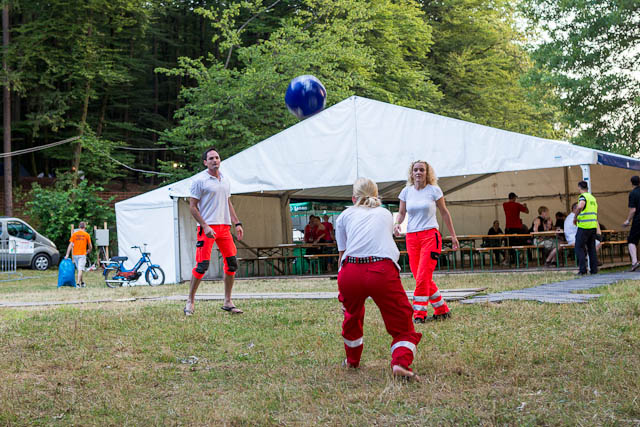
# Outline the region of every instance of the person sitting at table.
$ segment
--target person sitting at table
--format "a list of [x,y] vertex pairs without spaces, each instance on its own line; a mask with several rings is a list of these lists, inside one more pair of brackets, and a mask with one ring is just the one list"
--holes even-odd
[[[534,238],[534,244],[542,248],[543,252],[543,257],[545,257],[545,267],[552,267],[556,265],[557,251],[555,240],[555,236],[546,236],[542,238],[538,237]],[[539,231],[549,232],[554,230],[552,218],[547,218],[542,222],[543,229]]]
[[[323,234],[320,240],[320,243],[334,243],[335,239],[334,229],[333,225],[329,220],[329,216],[325,214],[322,218],[323,220],[321,224],[324,228]],[[328,271],[334,271],[334,257],[328,257],[323,260],[324,268]],[[333,246],[327,246],[322,248],[322,252],[326,254],[333,254],[337,252]]]
[[[484,238],[483,240],[482,247],[499,247],[503,245],[503,239],[497,238]],[[500,235],[504,234],[501,228],[498,220],[494,220],[492,227],[488,230],[487,235]],[[504,252],[500,250],[495,250],[497,251],[493,251],[496,264],[500,264],[501,260],[504,256]]]
[[554,228],[559,229],[563,229],[564,227],[564,222],[566,218],[566,214],[563,212],[559,211],[555,213],[555,219],[556,219],[555,223]]
[[548,219],[550,219],[549,209],[545,206],[540,206],[538,209],[538,216],[534,220],[531,227],[529,228],[529,232],[540,232],[544,231],[545,227],[544,222]]
[[[321,239],[324,235],[325,227],[321,224],[319,216],[314,215],[309,216],[309,222],[307,226],[305,226],[304,237],[304,242],[308,244],[315,244],[319,243]],[[313,254],[318,254],[321,252],[321,248],[317,247],[312,247],[306,249],[306,254],[310,255]]]
[[321,243],[333,243],[334,241],[334,228],[331,222],[329,222],[329,216],[325,214],[324,216],[323,214],[323,220],[321,224],[324,228],[324,232],[320,240]]

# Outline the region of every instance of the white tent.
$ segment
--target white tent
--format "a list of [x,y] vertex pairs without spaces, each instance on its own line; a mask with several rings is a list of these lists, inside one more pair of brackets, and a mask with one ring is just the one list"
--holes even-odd
[[[220,169],[231,181],[234,196],[234,205],[244,224],[248,243],[252,246],[273,244],[290,241],[288,199],[350,200],[352,182],[359,176],[366,176],[378,182],[383,200],[395,201],[407,178],[409,164],[416,159],[424,159],[433,165],[451,211],[458,234],[485,233],[495,219],[504,219],[501,205],[510,191],[516,192],[522,201],[530,201],[531,220],[537,206],[544,205],[555,211],[567,211],[577,192],[576,183],[583,179],[592,182],[592,191],[599,201],[602,222],[614,229],[625,217],[630,170],[640,170],[640,160],[551,140],[511,132],[353,96],[223,161]],[[143,240],[151,245],[152,259],[164,267],[169,282],[188,279],[194,256],[195,227],[184,198],[188,196],[188,179],[116,204],[119,252],[133,258],[130,246]],[[219,275],[219,269],[213,268],[210,274]]]

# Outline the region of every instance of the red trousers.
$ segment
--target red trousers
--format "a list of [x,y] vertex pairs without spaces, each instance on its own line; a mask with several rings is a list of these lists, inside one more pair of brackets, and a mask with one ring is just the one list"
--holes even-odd
[[235,271],[229,271],[227,263],[227,258],[237,255],[237,249],[233,240],[233,237],[230,232],[230,225],[209,225],[216,234],[212,239],[206,236],[200,226],[197,227],[196,260],[196,264],[206,263],[206,268],[202,267],[199,272],[197,265],[192,271],[193,276],[199,279],[202,279],[208,266],[211,255],[214,242],[216,243],[222,255],[224,262],[224,272],[228,275],[235,275]]
[[427,310],[429,303],[433,306],[435,316],[449,312],[449,308],[444,300],[441,296],[437,286],[433,280],[433,273],[437,265],[438,259],[442,249],[442,238],[438,230],[434,228],[432,229],[406,234],[406,243],[410,266],[410,268],[416,281],[416,286],[413,300],[414,318],[418,317],[423,318],[428,315]]
[[371,296],[380,311],[388,333],[392,336],[391,351],[391,366],[398,365],[408,369],[413,361],[417,345],[421,341],[422,334],[415,332],[412,320],[412,310],[405,291],[402,286],[397,268],[391,260],[385,260],[366,264],[345,263],[338,274],[339,299],[345,308],[344,319],[342,327],[342,334],[348,363],[357,368],[359,364],[363,348],[363,323],[365,312],[365,300]]

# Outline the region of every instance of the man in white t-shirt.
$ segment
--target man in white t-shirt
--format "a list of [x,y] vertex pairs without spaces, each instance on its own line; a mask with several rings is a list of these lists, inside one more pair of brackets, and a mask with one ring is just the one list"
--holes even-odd
[[190,189],[190,211],[192,215],[199,224],[197,231],[196,256],[196,266],[192,271],[192,276],[190,284],[190,291],[184,311],[185,315],[189,316],[194,313],[196,291],[209,265],[213,244],[216,243],[223,257],[224,263],[224,275],[225,293],[224,302],[221,308],[233,314],[239,314],[244,312],[236,307],[231,300],[231,293],[238,264],[236,256],[237,250],[230,232],[231,224],[234,224],[238,241],[243,239],[243,227],[236,214],[230,199],[230,185],[228,181],[220,171],[221,159],[216,149],[212,147],[206,150],[202,157],[204,165],[207,169],[193,176]]

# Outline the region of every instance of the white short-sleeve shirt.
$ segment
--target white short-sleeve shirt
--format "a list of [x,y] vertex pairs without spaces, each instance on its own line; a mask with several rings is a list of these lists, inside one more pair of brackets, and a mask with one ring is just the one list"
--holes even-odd
[[443,197],[443,191],[437,186],[431,185],[427,185],[418,191],[414,186],[408,186],[403,189],[399,195],[399,199],[405,202],[408,218],[407,232],[416,232],[434,228],[439,229],[436,214],[436,201]]
[[380,207],[372,208],[352,206],[347,209],[339,215],[335,222],[335,235],[339,251],[344,251],[344,257],[350,256],[359,258],[373,256],[391,259],[399,269],[397,262],[399,258],[399,251],[393,237],[393,217],[387,209]]
[[571,212],[566,218],[564,222],[564,233],[568,244],[575,244],[575,240],[578,228],[578,226],[573,224],[573,220],[575,217],[575,213]]
[[190,197],[199,200],[198,204],[198,208],[203,219],[209,225],[222,225],[226,224],[231,225],[230,211],[228,201],[230,194],[230,182],[220,173],[219,179],[209,174],[207,169],[192,177],[190,189]]

